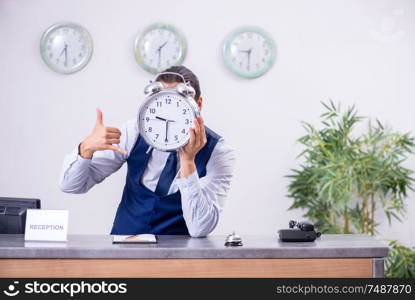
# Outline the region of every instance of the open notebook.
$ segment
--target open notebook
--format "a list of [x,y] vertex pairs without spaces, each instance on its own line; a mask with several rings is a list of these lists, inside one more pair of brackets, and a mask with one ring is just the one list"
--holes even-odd
[[157,240],[155,235],[151,234],[139,234],[137,235],[113,235],[113,243],[117,244],[122,243],[157,243]]

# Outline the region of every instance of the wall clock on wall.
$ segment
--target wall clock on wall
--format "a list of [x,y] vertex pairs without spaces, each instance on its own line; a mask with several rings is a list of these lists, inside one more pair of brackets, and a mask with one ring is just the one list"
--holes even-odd
[[271,68],[275,61],[276,53],[275,43],[272,37],[262,29],[258,27],[241,27],[236,29],[227,36],[223,44],[223,57],[226,67],[237,75],[246,78],[255,78],[260,76],[267,72]]
[[53,25],[46,30],[42,36],[40,44],[41,55],[45,63],[53,70],[60,73],[67,74],[76,72],[84,68],[88,64],[93,52],[93,44],[91,36],[85,28],[77,24],[65,22],[66,23],[58,23]]
[[135,57],[139,65],[144,69],[151,73],[156,74],[166,69],[171,66],[182,64],[187,52],[187,43],[185,37],[178,29],[173,26],[168,24],[157,23],[149,26],[143,30],[143,32],[138,35],[135,41],[134,48]]

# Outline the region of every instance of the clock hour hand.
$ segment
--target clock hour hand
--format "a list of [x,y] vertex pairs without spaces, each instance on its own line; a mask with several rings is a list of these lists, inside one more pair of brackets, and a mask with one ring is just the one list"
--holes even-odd
[[63,53],[64,55],[65,53],[65,65],[67,61],[67,48],[68,46],[65,42],[64,47],[61,52],[60,55],[61,57]]
[[158,51],[162,51],[161,50],[168,42],[169,41],[165,41],[158,49]]
[[158,116],[157,116],[154,118],[167,122],[175,122],[175,120],[170,120],[163,118],[162,118]]
[[162,118],[158,116],[155,117],[155,118],[160,120],[168,122],[167,121],[167,119]]

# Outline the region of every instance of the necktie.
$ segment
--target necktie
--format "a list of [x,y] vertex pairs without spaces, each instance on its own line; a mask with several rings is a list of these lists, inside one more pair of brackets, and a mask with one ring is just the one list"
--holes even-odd
[[171,185],[176,175],[177,161],[177,155],[175,151],[171,152],[167,159],[166,164],[164,168],[161,173],[155,192],[157,194],[161,196],[165,196],[167,195]]

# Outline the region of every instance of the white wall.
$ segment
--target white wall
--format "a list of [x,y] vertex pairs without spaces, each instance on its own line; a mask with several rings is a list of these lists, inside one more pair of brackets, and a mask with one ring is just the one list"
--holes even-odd
[[[139,68],[134,59],[132,49],[135,36],[145,26],[156,21],[169,22],[180,28],[188,38],[189,52],[184,63],[199,75],[205,101],[204,116],[209,126],[223,135],[237,149],[238,159],[234,183],[216,233],[227,233],[235,228],[240,234],[276,234],[277,229],[286,226],[289,219],[300,217],[301,211],[286,211],[292,201],[286,197],[288,180],[284,177],[296,163],[295,158],[301,149],[294,141],[303,134],[300,120],[315,122],[322,109],[319,102],[331,98],[347,104],[356,103],[361,113],[389,122],[396,130],[415,132],[415,1],[382,1],[372,0],[336,1],[330,0],[308,1],[239,1],[182,1],[50,0],[25,1],[21,0],[0,0],[0,11],[0,190],[0,196],[40,197],[45,209],[70,209],[70,233],[109,233],[126,174],[124,168],[84,195],[67,195],[58,190],[57,181],[64,155],[75,147],[93,126],[96,106],[103,110],[105,124],[118,125],[134,116],[142,98],[142,88],[152,76]],[[263,77],[252,80],[237,78],[224,68],[220,55],[221,42],[227,33],[239,25],[258,25],[269,31],[276,40],[278,53],[275,66]],[[90,63],[83,71],[72,75],[60,75],[48,69],[39,55],[39,40],[44,30],[53,23],[66,20],[80,23],[90,31],[94,41],[94,54]],[[407,243],[415,244],[415,195],[411,193],[408,207],[409,213],[403,225],[396,223],[390,229],[384,220],[381,230],[385,237],[398,238]]]

